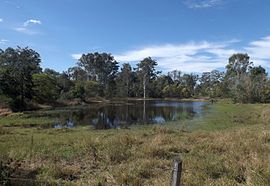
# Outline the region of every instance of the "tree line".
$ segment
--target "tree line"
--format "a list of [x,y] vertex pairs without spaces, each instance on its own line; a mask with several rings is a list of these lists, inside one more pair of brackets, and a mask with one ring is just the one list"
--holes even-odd
[[102,97],[106,98],[119,97],[166,98],[164,97],[177,98],[190,98],[199,97],[222,98],[231,98],[234,102],[241,103],[264,103],[270,101],[270,81],[266,71],[262,66],[254,66],[247,54],[238,53],[232,55],[229,59],[225,71],[214,70],[210,72],[204,72],[200,75],[192,73],[183,73],[177,70],[164,74],[156,70],[158,63],[150,57],[148,57],[139,62],[134,69],[129,63],[124,63],[120,68],[119,64],[110,53],[93,53],[83,54],[75,66],[63,72],[58,72],[52,69],[43,69],[40,67],[41,59],[40,55],[34,49],[17,47],[18,48],[8,48],[0,51],[0,106],[7,106],[16,112],[33,108],[33,104],[57,104],[64,101],[76,99],[86,103],[94,97]]

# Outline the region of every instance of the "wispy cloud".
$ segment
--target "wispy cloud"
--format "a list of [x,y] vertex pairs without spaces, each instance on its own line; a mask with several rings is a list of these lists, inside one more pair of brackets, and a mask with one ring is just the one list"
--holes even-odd
[[0,39],[0,44],[3,45],[4,45],[8,42],[10,42],[8,40],[4,39]]
[[21,8],[19,4],[18,3],[20,2],[8,0],[5,0],[4,3],[10,6],[15,7],[18,9]]
[[34,24],[35,26],[35,24],[40,25],[43,23],[39,20],[34,19],[30,19],[30,20],[25,21],[23,25],[24,27],[28,27],[30,24]]
[[[71,54],[72,59],[77,60],[79,60],[83,54],[83,52],[79,53],[75,53]],[[92,51],[96,51],[100,50],[100,47],[98,46],[92,46],[94,47],[90,47],[89,50]]]
[[208,8],[217,6],[221,4],[221,2],[222,4],[224,0],[184,0],[184,4],[189,8],[195,9]]
[[34,31],[25,27],[18,27],[13,29],[15,30],[15,31],[26,34],[31,35],[35,35],[40,33],[36,31]]
[[255,41],[250,42],[249,44],[245,49],[247,52],[251,57],[254,62],[255,63],[264,66],[268,68],[270,68],[270,36],[267,36]]
[[15,29],[18,33],[19,32],[30,35],[34,35],[40,33],[36,31],[34,31],[31,27],[34,25],[40,25],[43,23],[39,20],[35,19],[30,19],[26,21],[22,24],[22,26],[14,28],[14,31]]
[[[157,61],[160,68],[165,72],[171,71],[176,69],[185,72],[192,72],[199,73],[207,71],[211,71],[217,69],[224,69],[228,62],[228,58],[235,53],[248,53],[255,65],[261,65],[269,70],[270,70],[270,35],[257,40],[249,42],[245,44],[242,41],[235,39],[219,42],[212,42],[208,41],[194,42],[175,44],[169,44],[149,46],[127,51],[114,56],[117,61],[121,63],[129,62],[133,64],[137,63],[146,57],[151,57]],[[77,53],[70,56],[77,61],[81,57],[82,53]],[[239,44],[243,44],[240,48]]]
[[136,50],[128,51],[122,54],[115,56],[116,60],[120,62],[137,62],[148,56],[152,57],[157,60],[160,67],[166,71],[176,70],[175,69],[187,72],[198,72],[209,71],[215,69],[222,68],[225,66],[230,55],[237,52],[237,50],[230,48],[231,45],[237,41],[233,40],[232,41],[216,42],[210,42],[206,41],[200,42],[192,42],[184,44],[174,45],[170,44],[155,46],[146,47],[141,49]]

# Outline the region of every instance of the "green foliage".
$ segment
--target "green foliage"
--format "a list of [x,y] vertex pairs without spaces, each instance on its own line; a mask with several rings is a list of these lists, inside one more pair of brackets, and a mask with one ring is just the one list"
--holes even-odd
[[87,72],[80,67],[76,67],[78,66],[70,68],[69,67],[68,72],[69,76],[72,80],[79,81],[83,81],[87,80]]
[[11,108],[15,111],[22,110],[26,109],[26,99],[31,100],[33,96],[33,86],[32,75],[41,72],[40,64],[41,60],[39,54],[33,50],[28,48],[21,48],[19,47],[15,49],[13,48],[8,48],[4,51],[0,51],[0,84],[1,90],[3,94],[11,98],[12,98],[11,104]]
[[156,72],[156,70],[157,62],[150,57],[144,59],[139,63],[137,65],[137,71],[138,79],[139,79],[143,89],[143,97],[145,98],[147,97],[149,92],[148,89],[150,84],[156,77],[159,72]]
[[181,72],[177,71],[173,71],[168,73],[168,77],[166,78],[170,77],[169,81],[167,81],[167,85],[165,85],[162,91],[163,95],[163,96],[168,97],[187,98],[193,97],[195,94],[195,90],[198,78],[198,76],[194,74],[183,74],[182,76]]
[[32,107],[33,100],[39,103],[53,104],[60,100],[64,103],[67,100],[79,98],[84,101],[96,96],[109,98],[116,97],[145,97],[161,98],[165,97],[188,98],[196,97],[225,98],[231,98],[235,102],[243,103],[270,102],[270,86],[268,74],[262,66],[254,67],[248,54],[233,54],[229,59],[225,72],[214,70],[210,72],[204,72],[200,77],[196,74],[191,73],[189,74],[176,70],[170,72],[166,75],[159,75],[160,72],[156,71],[157,62],[150,57],[144,59],[137,64],[137,68],[132,69],[131,65],[127,63],[123,64],[122,69],[118,72],[118,63],[111,54],[105,53],[93,53],[83,54],[75,67],[70,68],[66,71],[59,73],[52,69],[45,69],[43,74],[39,65],[41,61],[39,54],[31,49],[18,47],[17,49],[8,48],[4,51],[0,49],[0,94],[2,97],[0,105],[8,105],[15,111],[20,111],[28,109]]
[[176,84],[171,84],[173,85],[168,85],[163,88],[162,92],[165,97],[173,97],[180,98],[183,92],[182,93],[182,88],[181,86]]
[[62,94],[65,93],[69,92],[74,85],[74,82],[70,80],[70,79],[67,73],[65,72],[62,73],[55,77],[57,77],[57,83],[60,88]]
[[114,82],[113,81],[115,80],[118,69],[118,63],[111,54],[103,53],[90,53],[86,54],[83,54],[81,58],[79,60],[78,65],[84,69],[87,74],[87,80],[93,80],[99,82],[100,86],[99,91],[100,96],[111,96],[111,92],[108,90],[111,90],[115,88],[114,86]]
[[150,96],[153,97],[161,98],[164,97],[174,97],[172,96],[167,96],[169,93],[169,91],[167,90],[170,86],[171,85],[173,84],[173,81],[170,76],[166,75],[161,75],[160,77],[159,75],[153,83],[153,87],[152,85],[153,88],[150,89]]
[[78,98],[82,100],[85,100],[85,89],[82,83],[78,82],[74,84],[76,85],[71,89],[71,94],[72,98]]
[[1,93],[0,94],[0,108],[8,108],[9,106],[10,101],[11,103],[11,98],[8,97]]
[[37,102],[44,103],[50,103],[54,102],[59,98],[60,90],[59,86],[58,86],[56,77],[52,76],[52,75],[44,73],[40,73],[42,74],[34,74],[33,76],[33,80],[34,88],[33,86],[34,94],[34,98]]
[[236,53],[238,54],[234,54],[229,58],[229,62],[227,66],[226,67],[227,70],[226,75],[230,77],[238,77],[243,74],[246,74],[250,69],[253,63],[251,62],[250,61],[250,56],[249,58],[248,54]]
[[224,95],[224,92],[222,91],[224,79],[225,74],[224,73],[217,70],[214,70],[210,72],[204,72],[200,78],[199,79],[200,84],[198,85],[197,89],[199,89],[199,94],[201,94],[203,96],[216,97],[220,97]]
[[253,67],[252,65],[253,63],[249,61],[250,57],[246,54],[233,54],[229,59],[229,64],[226,66],[227,70],[225,78],[225,83],[229,86],[230,96],[234,102],[243,103],[269,102],[268,96],[264,93],[268,91],[269,80],[267,74],[264,68],[260,66],[258,67]]
[[122,97],[130,97],[131,95],[131,88],[133,83],[135,83],[134,80],[135,80],[134,73],[132,70],[131,65],[127,63],[125,63],[121,69],[121,73],[120,71],[116,79],[117,91],[117,96]]
[[90,98],[93,97],[98,96],[98,90],[99,84],[97,82],[93,81],[86,81],[84,82],[84,86],[85,94],[86,98]]

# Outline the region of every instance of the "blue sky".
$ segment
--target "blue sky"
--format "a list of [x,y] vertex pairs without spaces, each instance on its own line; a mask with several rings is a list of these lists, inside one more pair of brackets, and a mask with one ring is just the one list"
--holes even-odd
[[270,0],[264,0],[42,0],[0,0],[0,48],[4,49],[8,47],[29,46],[41,54],[43,68],[49,67],[59,71],[63,71],[76,64],[77,59],[81,54],[95,51],[112,53],[120,63],[127,62],[134,64],[145,57],[151,56],[158,61],[159,67],[164,72],[176,69],[186,72],[196,72],[209,71],[215,69],[222,69],[227,64],[229,56],[237,52],[247,52],[256,65],[262,65],[270,71]]

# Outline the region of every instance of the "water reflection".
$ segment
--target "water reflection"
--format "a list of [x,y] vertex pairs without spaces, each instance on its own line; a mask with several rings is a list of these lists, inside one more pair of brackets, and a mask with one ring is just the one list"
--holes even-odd
[[59,122],[56,122],[53,126],[53,128],[59,129],[64,128],[73,128],[74,127],[74,123],[73,120],[69,119],[67,121],[63,123],[58,121]]
[[200,114],[203,108],[202,107],[207,103],[201,102],[179,102],[175,101],[153,100],[148,100],[144,101],[130,101],[119,103],[113,103],[104,105],[98,104],[92,104],[86,107],[74,110],[69,110],[56,114],[57,120],[55,123],[54,128],[62,128],[64,127],[71,128],[77,125],[93,125],[97,129],[124,128],[126,128],[133,124],[153,124],[157,123],[161,124],[170,121],[175,121],[180,120],[184,118],[192,118],[196,115]]

